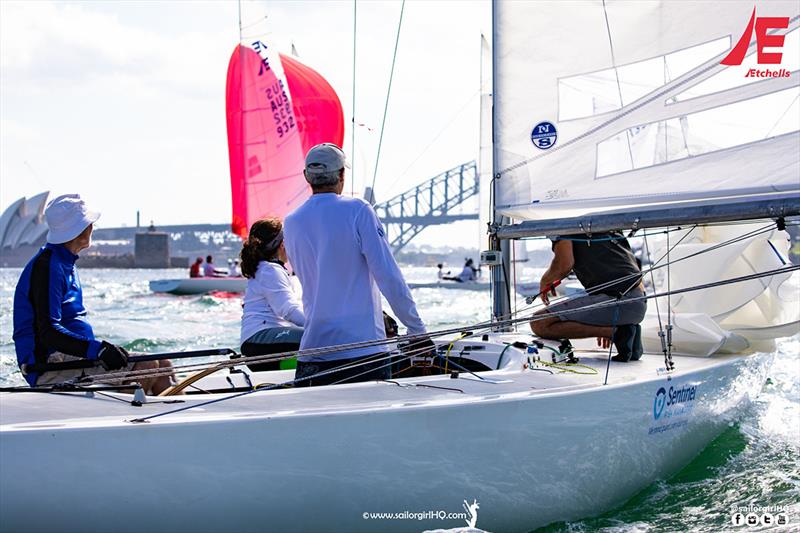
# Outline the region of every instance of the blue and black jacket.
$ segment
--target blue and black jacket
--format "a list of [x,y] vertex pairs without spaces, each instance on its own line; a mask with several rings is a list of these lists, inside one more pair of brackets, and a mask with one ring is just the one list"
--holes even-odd
[[[44,364],[51,353],[58,352],[82,358],[97,359],[102,342],[95,340],[91,325],[85,321],[86,310],[83,304],[82,290],[75,263],[78,257],[61,244],[48,243],[31,259],[23,270],[15,291],[13,315],[14,331],[13,336],[18,364]],[[31,386],[35,386],[39,373],[28,373],[25,377]]]

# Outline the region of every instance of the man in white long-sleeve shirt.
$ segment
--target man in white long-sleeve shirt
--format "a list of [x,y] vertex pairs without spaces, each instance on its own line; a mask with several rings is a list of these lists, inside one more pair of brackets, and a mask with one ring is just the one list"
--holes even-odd
[[[303,288],[303,303],[306,319],[301,350],[351,343],[385,339],[380,293],[385,296],[397,318],[407,327],[409,334],[425,334],[426,329],[418,314],[409,289],[385,239],[383,227],[371,206],[362,200],[340,196],[344,187],[345,155],[336,145],[326,143],[313,147],[306,156],[305,175],[314,192],[306,202],[286,217],[284,224],[285,244],[289,260]],[[389,361],[385,358],[370,358],[371,362],[319,377],[309,377],[345,365],[349,366],[386,349],[375,346],[299,358],[296,374],[297,386],[318,385],[390,378]]]

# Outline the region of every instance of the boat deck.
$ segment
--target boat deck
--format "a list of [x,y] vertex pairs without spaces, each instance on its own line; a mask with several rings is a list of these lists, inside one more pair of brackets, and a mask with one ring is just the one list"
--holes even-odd
[[[607,362],[607,352],[575,350],[582,364],[596,370],[596,374],[578,374],[540,365],[530,369],[522,368],[525,353],[517,354],[519,358],[503,369],[478,373],[483,379],[462,371],[457,378],[441,375],[297,389],[288,388],[258,391],[236,397],[236,393],[196,394],[168,397],[149,397],[148,402],[141,406],[131,405],[132,395],[116,392],[88,393],[0,393],[0,432],[100,426],[136,425],[131,420],[194,406],[190,409],[149,420],[150,424],[161,424],[214,421],[256,417],[268,419],[278,417],[326,415],[392,409],[413,409],[491,401],[507,401],[529,396],[554,395],[603,386]],[[644,382],[664,380],[666,375],[662,354],[647,353],[639,362],[621,363],[611,362],[607,387],[613,387],[636,381]],[[716,365],[741,356],[718,356],[711,358],[682,357],[675,356],[676,370],[668,374],[675,378],[698,369]],[[264,384],[266,376],[273,384],[292,379],[293,370],[252,374],[253,384]],[[585,368],[573,367],[577,371],[589,371]],[[162,403],[176,400],[180,403]],[[207,404],[211,400],[223,400]]]

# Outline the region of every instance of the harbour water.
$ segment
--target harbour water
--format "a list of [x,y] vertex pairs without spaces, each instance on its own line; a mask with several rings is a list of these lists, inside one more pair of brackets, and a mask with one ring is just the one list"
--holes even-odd
[[[800,527],[800,337],[781,341],[770,378],[757,402],[751,406],[740,423],[729,428],[678,474],[670,479],[656,482],[622,506],[601,516],[572,523],[553,524],[540,530],[550,532],[707,532],[756,530],[745,525],[735,526],[732,519],[740,506],[782,507],[789,519],[789,526],[759,526],[758,530],[795,531]],[[135,270],[83,269],[81,274],[86,306],[97,337],[121,344],[133,352],[160,352],[213,347],[238,347],[241,297],[157,295],[149,291],[148,281],[152,279],[185,276],[185,270]],[[490,298],[489,293],[438,289],[414,290],[421,316],[431,330],[473,324],[489,318]],[[24,384],[16,368],[12,335],[13,292],[21,269],[0,269],[0,384],[7,386]],[[435,276],[435,270],[412,267],[403,269],[409,281],[426,282]]]

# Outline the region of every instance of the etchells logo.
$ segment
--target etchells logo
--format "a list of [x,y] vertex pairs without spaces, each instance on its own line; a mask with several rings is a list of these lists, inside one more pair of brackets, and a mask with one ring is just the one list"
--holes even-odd
[[[738,42],[721,62],[722,65],[735,66],[741,65],[751,42],[753,33],[755,33],[757,49],[757,61],[759,65],[780,65],[782,58],[782,51],[766,52],[765,48],[781,50],[784,43],[785,35],[767,32],[771,30],[786,29],[789,24],[789,17],[757,17],[755,6],[749,21]],[[744,77],[790,77],[790,72],[786,69],[782,68],[778,70],[749,68]]]
[[654,396],[652,411],[655,424],[649,428],[649,434],[656,434],[682,427],[688,424],[688,418],[694,408],[697,391],[697,385],[688,385],[659,387]]

